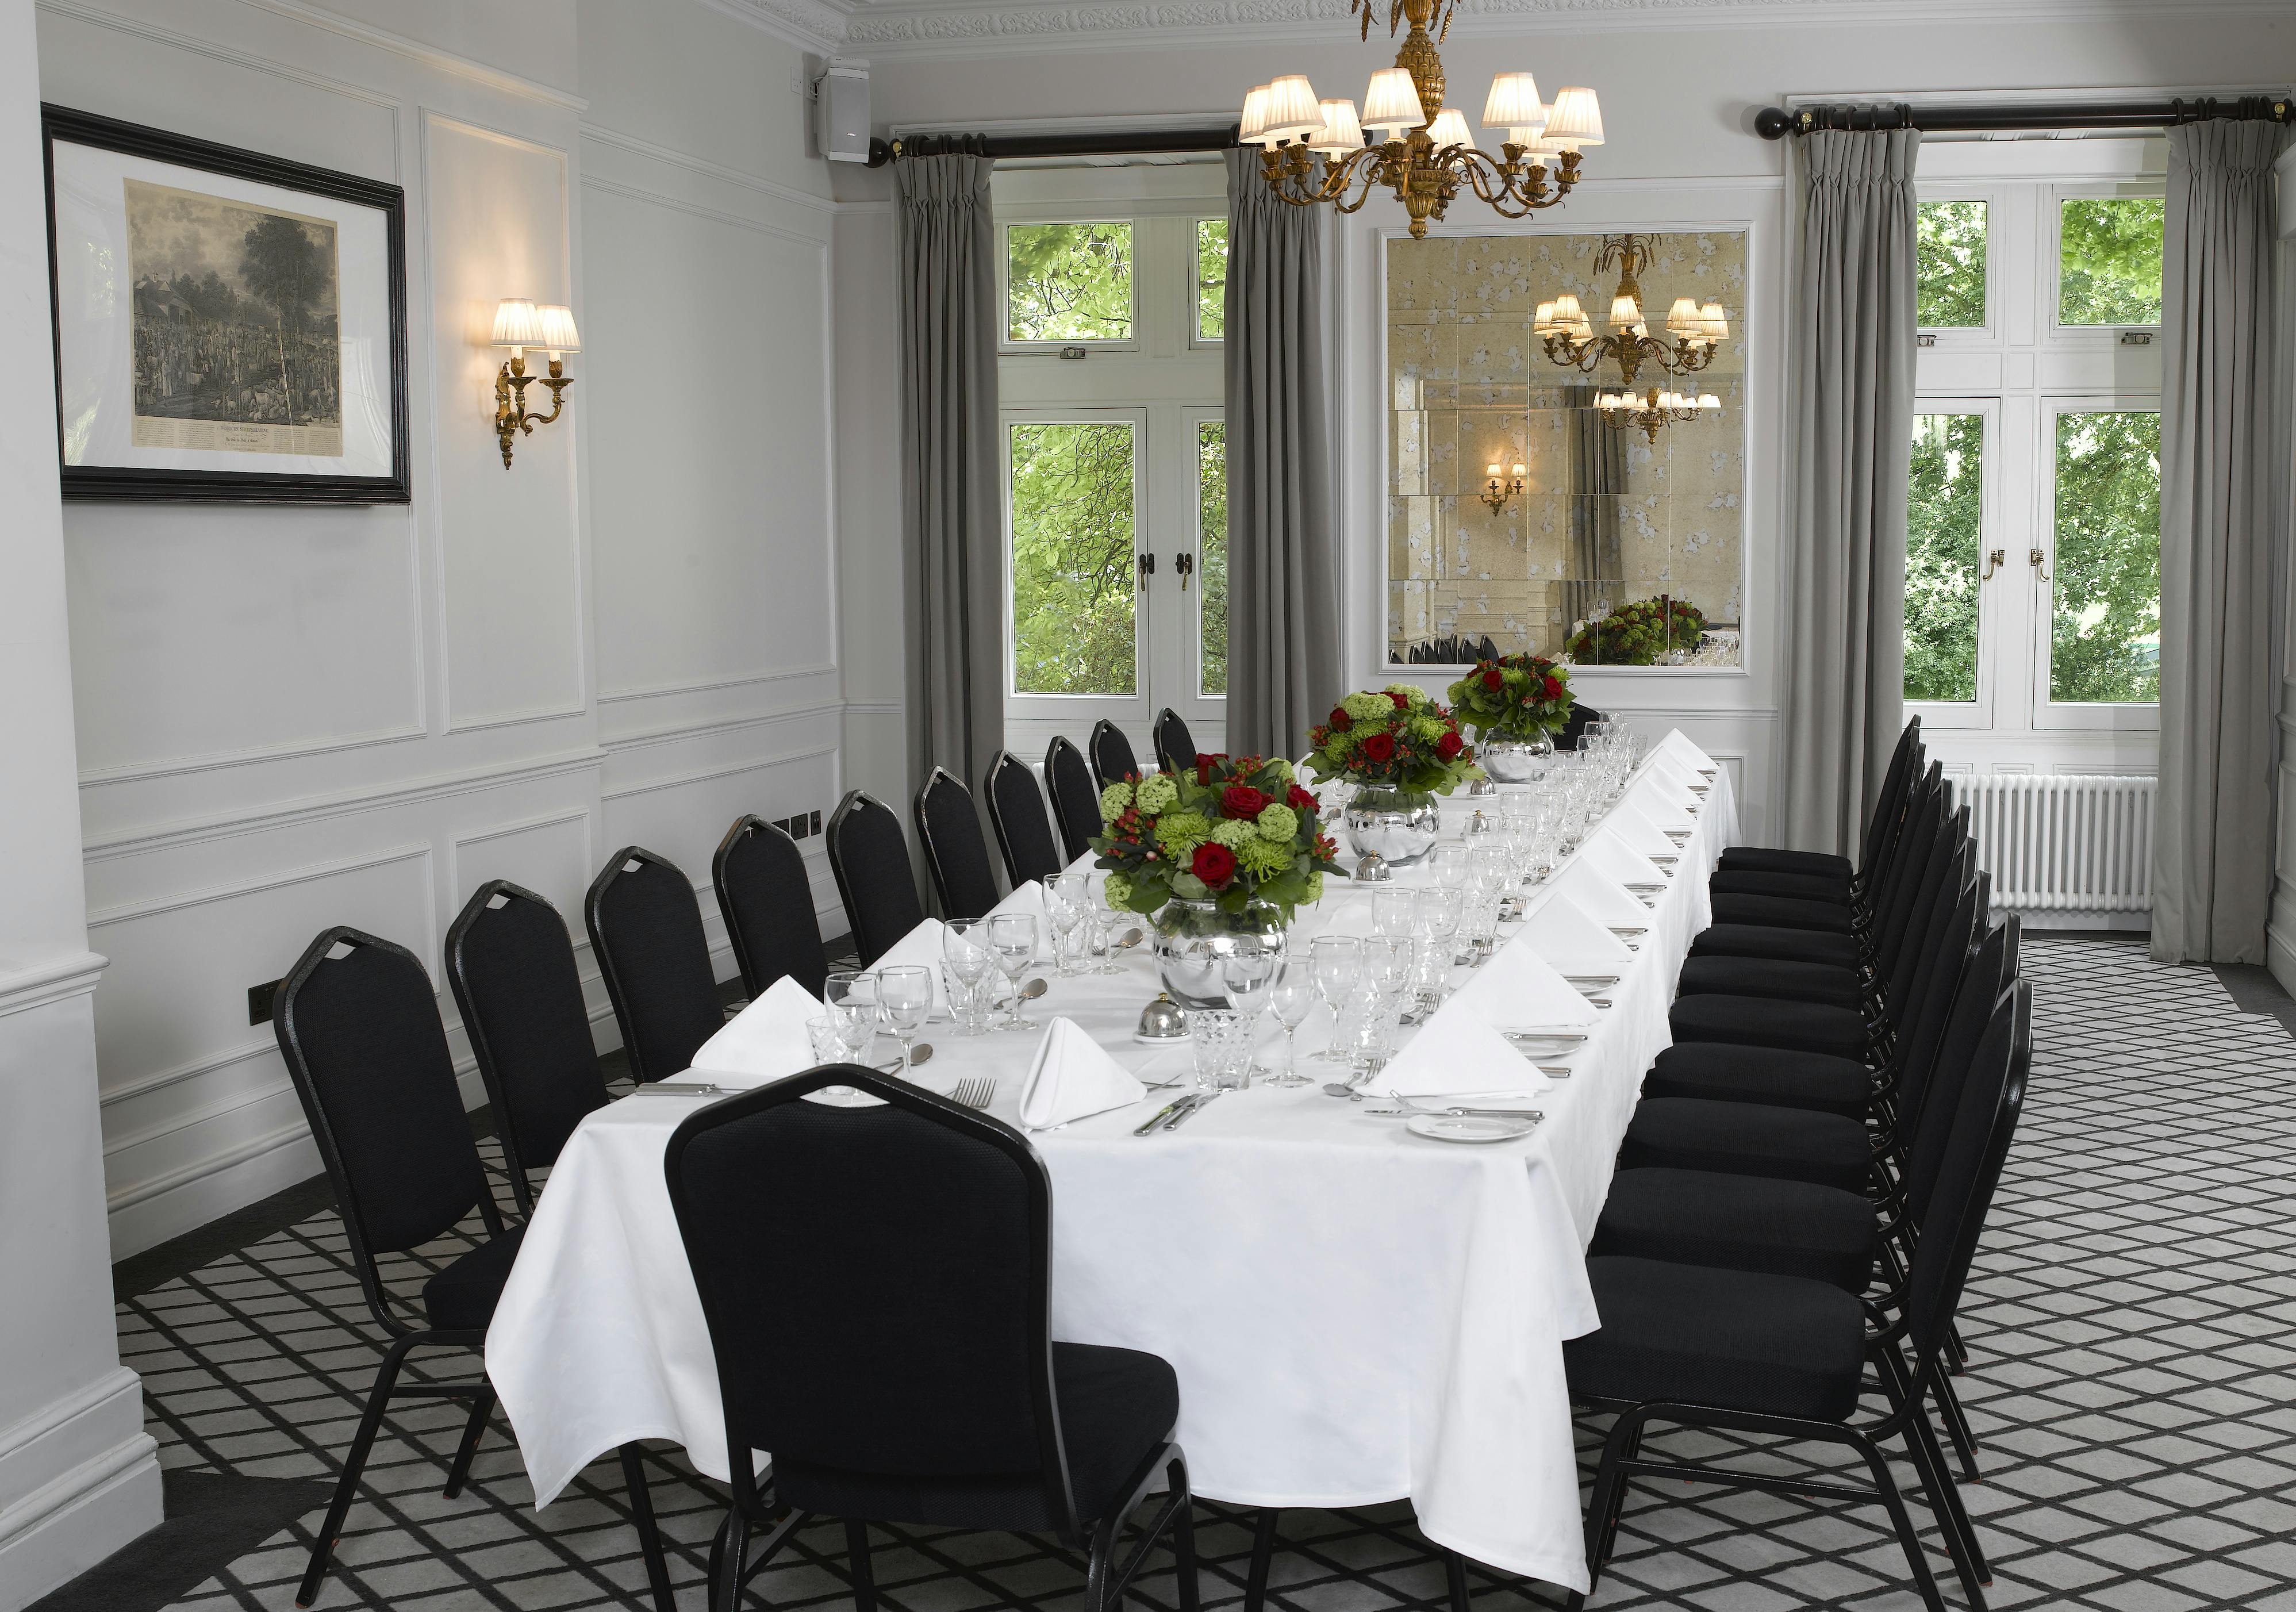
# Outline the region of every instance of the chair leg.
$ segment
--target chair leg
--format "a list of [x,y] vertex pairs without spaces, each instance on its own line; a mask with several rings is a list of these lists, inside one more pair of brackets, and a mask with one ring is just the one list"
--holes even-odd
[[1951,1553],[1972,1607],[1981,1608],[1984,1605],[1980,1587],[1993,1582],[1990,1568],[1938,1440],[1920,1405],[1911,1407],[1905,1435],[1910,1452],[1915,1452],[1916,1468],[1922,1470],[1948,1546],[1959,1545]]
[[1264,1508],[1256,1512],[1252,1548],[1249,1564],[1243,1612],[1263,1612],[1280,1511],[1274,1508]]
[[876,1612],[876,1599],[871,1567],[870,1548],[865,1522],[849,1519],[846,1525],[848,1548],[857,1612]]
[[1175,1559],[1176,1584],[1179,1612],[1201,1612],[1193,1519],[1193,1499],[1185,1457],[1177,1456],[1167,1467],[1168,1486],[1178,1502],[1173,1517],[1172,1549]]
[[1443,1552],[1449,1612],[1470,1612],[1470,1595],[1465,1560],[1457,1551],[1447,1550]]
[[1882,1452],[1870,1439],[1853,1430],[1844,1429],[1846,1438],[1865,1457],[1882,1501],[1889,1511],[1926,1612],[1948,1612],[1902,1496]]
[[676,1612],[675,1596],[669,1582],[667,1564],[657,1521],[651,1502],[650,1487],[643,1468],[641,1447],[634,1443],[620,1446],[619,1457],[629,1501],[657,1612]]
[[1977,1461],[1977,1446],[1956,1390],[1953,1387],[1949,1375],[1939,1374],[1934,1382],[1936,1401],[1948,1436],[1961,1462],[1966,1480],[1974,1483],[1983,1481]]
[[497,1398],[490,1386],[482,1387],[475,1395],[470,1417],[451,1465],[444,1493],[446,1498],[455,1499],[465,1486],[479,1443]]
[[315,1543],[307,1572],[296,1596],[297,1606],[308,1608],[317,1595],[332,1548],[352,1501],[397,1377],[414,1340],[400,1337],[386,1351],[332,1500]]
[[[1619,1415],[1606,1440],[1587,1513],[1585,1550],[1589,1578],[1587,1594],[1592,1594],[1607,1558],[1614,1516],[1622,1509],[1626,1482],[1619,1465],[1626,1458],[1630,1432],[1639,1422],[1639,1412],[1632,1409]],[[1573,1594],[1572,1608],[1583,1605],[1583,1598]]]
[[738,1612],[742,1591],[750,1527],[736,1506],[730,1506],[725,1524],[721,1526],[718,1546],[712,1549],[720,1570],[712,1576],[711,1597],[715,1612]]

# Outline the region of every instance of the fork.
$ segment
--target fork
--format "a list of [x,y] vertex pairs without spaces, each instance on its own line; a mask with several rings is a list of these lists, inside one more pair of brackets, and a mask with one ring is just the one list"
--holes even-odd
[[996,1082],[991,1077],[968,1076],[960,1079],[949,1095],[952,1100],[964,1106],[983,1111],[988,1108],[995,1094]]

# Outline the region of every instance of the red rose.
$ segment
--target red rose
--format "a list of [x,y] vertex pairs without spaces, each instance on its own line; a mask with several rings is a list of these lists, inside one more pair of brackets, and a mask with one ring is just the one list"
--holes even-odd
[[1208,786],[1210,781],[1210,774],[1220,757],[1207,755],[1199,758],[1195,764],[1196,778],[1200,786]]
[[1395,741],[1389,733],[1378,732],[1368,736],[1362,742],[1361,752],[1366,761],[1383,763],[1392,759],[1395,753]]
[[1504,686],[1504,673],[1495,667],[1486,670],[1482,675],[1482,682],[1487,690],[1496,692]]
[[1310,792],[1294,783],[1289,789],[1286,803],[1296,811],[1312,816],[1317,815],[1320,809],[1316,796]]
[[1270,802],[1270,797],[1258,789],[1243,785],[1231,785],[1224,790],[1221,799],[1222,813],[1226,818],[1243,820],[1253,820]]
[[1546,697],[1550,700],[1559,697],[1562,690],[1562,686],[1559,679],[1550,675],[1546,679],[1544,685],[1544,693]]
[[1330,728],[1335,732],[1346,732],[1351,725],[1350,719],[1343,707],[1334,707],[1330,716]]
[[1438,742],[1436,747],[1436,754],[1447,762],[1456,758],[1464,747],[1464,743],[1459,734],[1454,731],[1445,733]]
[[1390,691],[1390,697],[1398,711],[1407,709],[1408,702],[1407,696],[1400,691]]
[[1236,859],[1233,851],[1224,845],[1208,842],[1199,846],[1194,852],[1191,871],[1209,886],[1216,887],[1226,883],[1235,872]]

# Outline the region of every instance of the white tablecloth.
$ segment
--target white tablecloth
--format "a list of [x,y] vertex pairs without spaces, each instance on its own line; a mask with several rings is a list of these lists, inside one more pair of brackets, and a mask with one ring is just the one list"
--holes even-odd
[[[1198,1493],[1238,1504],[1322,1508],[1410,1499],[1427,1537],[1486,1564],[1580,1590],[1587,1586],[1575,1454],[1560,1345],[1598,1325],[1582,1262],[1644,1072],[1667,1040],[1667,1005],[1689,942],[1709,919],[1704,876],[1736,834],[1729,774],[1718,768],[1702,806],[1647,763],[1628,795],[1658,825],[1694,829],[1668,889],[1642,914],[1637,951],[1586,972],[1622,974],[1569,1080],[1549,1082],[1527,1061],[1476,1083],[1533,1093],[1546,1123],[1522,1141],[1471,1147],[1428,1141],[1320,1090],[1337,1066],[1306,1063],[1315,1084],[1226,1094],[1178,1131],[1136,1139],[1131,1130],[1173,1093],[1033,1136],[1053,1179],[1055,1209],[1054,1336],[1152,1351],[1174,1364],[1182,1389],[1181,1441]],[[726,1477],[723,1422],[709,1342],[663,1184],[662,1148],[696,1099],[641,1094],[588,1116],[554,1166],[488,1335],[486,1360],[543,1505],[599,1455],[636,1438],[676,1441],[703,1474]],[[1031,1016],[1071,1017],[1144,1080],[1177,1080],[1190,1069],[1186,1049],[1142,1048],[1130,1039],[1139,1009],[1159,987],[1144,945],[1117,975],[1055,980]],[[920,1082],[944,1091],[967,1073],[1000,1076],[993,1113],[1010,1122],[1037,1038],[1010,1033],[965,1039],[938,1024]],[[1371,889],[1335,882],[1300,929],[1310,934]],[[1303,1054],[1324,1044],[1329,1017],[1320,1008],[1300,1033]],[[1452,833],[1477,802],[1456,798],[1443,808]],[[1568,866],[1543,891],[1573,883]]]

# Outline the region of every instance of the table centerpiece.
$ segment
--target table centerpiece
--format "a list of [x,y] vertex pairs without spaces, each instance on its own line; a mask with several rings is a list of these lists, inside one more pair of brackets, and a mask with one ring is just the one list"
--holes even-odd
[[1576,663],[1603,665],[1652,665],[1665,660],[1677,662],[1695,652],[1704,635],[1707,622],[1702,612],[1689,601],[1663,595],[1620,604],[1600,618],[1580,623],[1565,643],[1565,651]]
[[1568,667],[1537,654],[1519,654],[1477,660],[1471,670],[1446,691],[1460,723],[1475,732],[1478,761],[1493,778],[1508,783],[1526,782],[1545,775],[1554,751],[1553,736],[1565,726],[1573,705]]
[[1399,683],[1381,690],[1347,694],[1325,722],[1310,729],[1308,765],[1316,779],[1341,778],[1356,786],[1343,816],[1352,847],[1358,856],[1376,854],[1392,867],[1406,867],[1424,859],[1440,835],[1440,813],[1436,798],[1483,774],[1450,711],[1414,685]]

